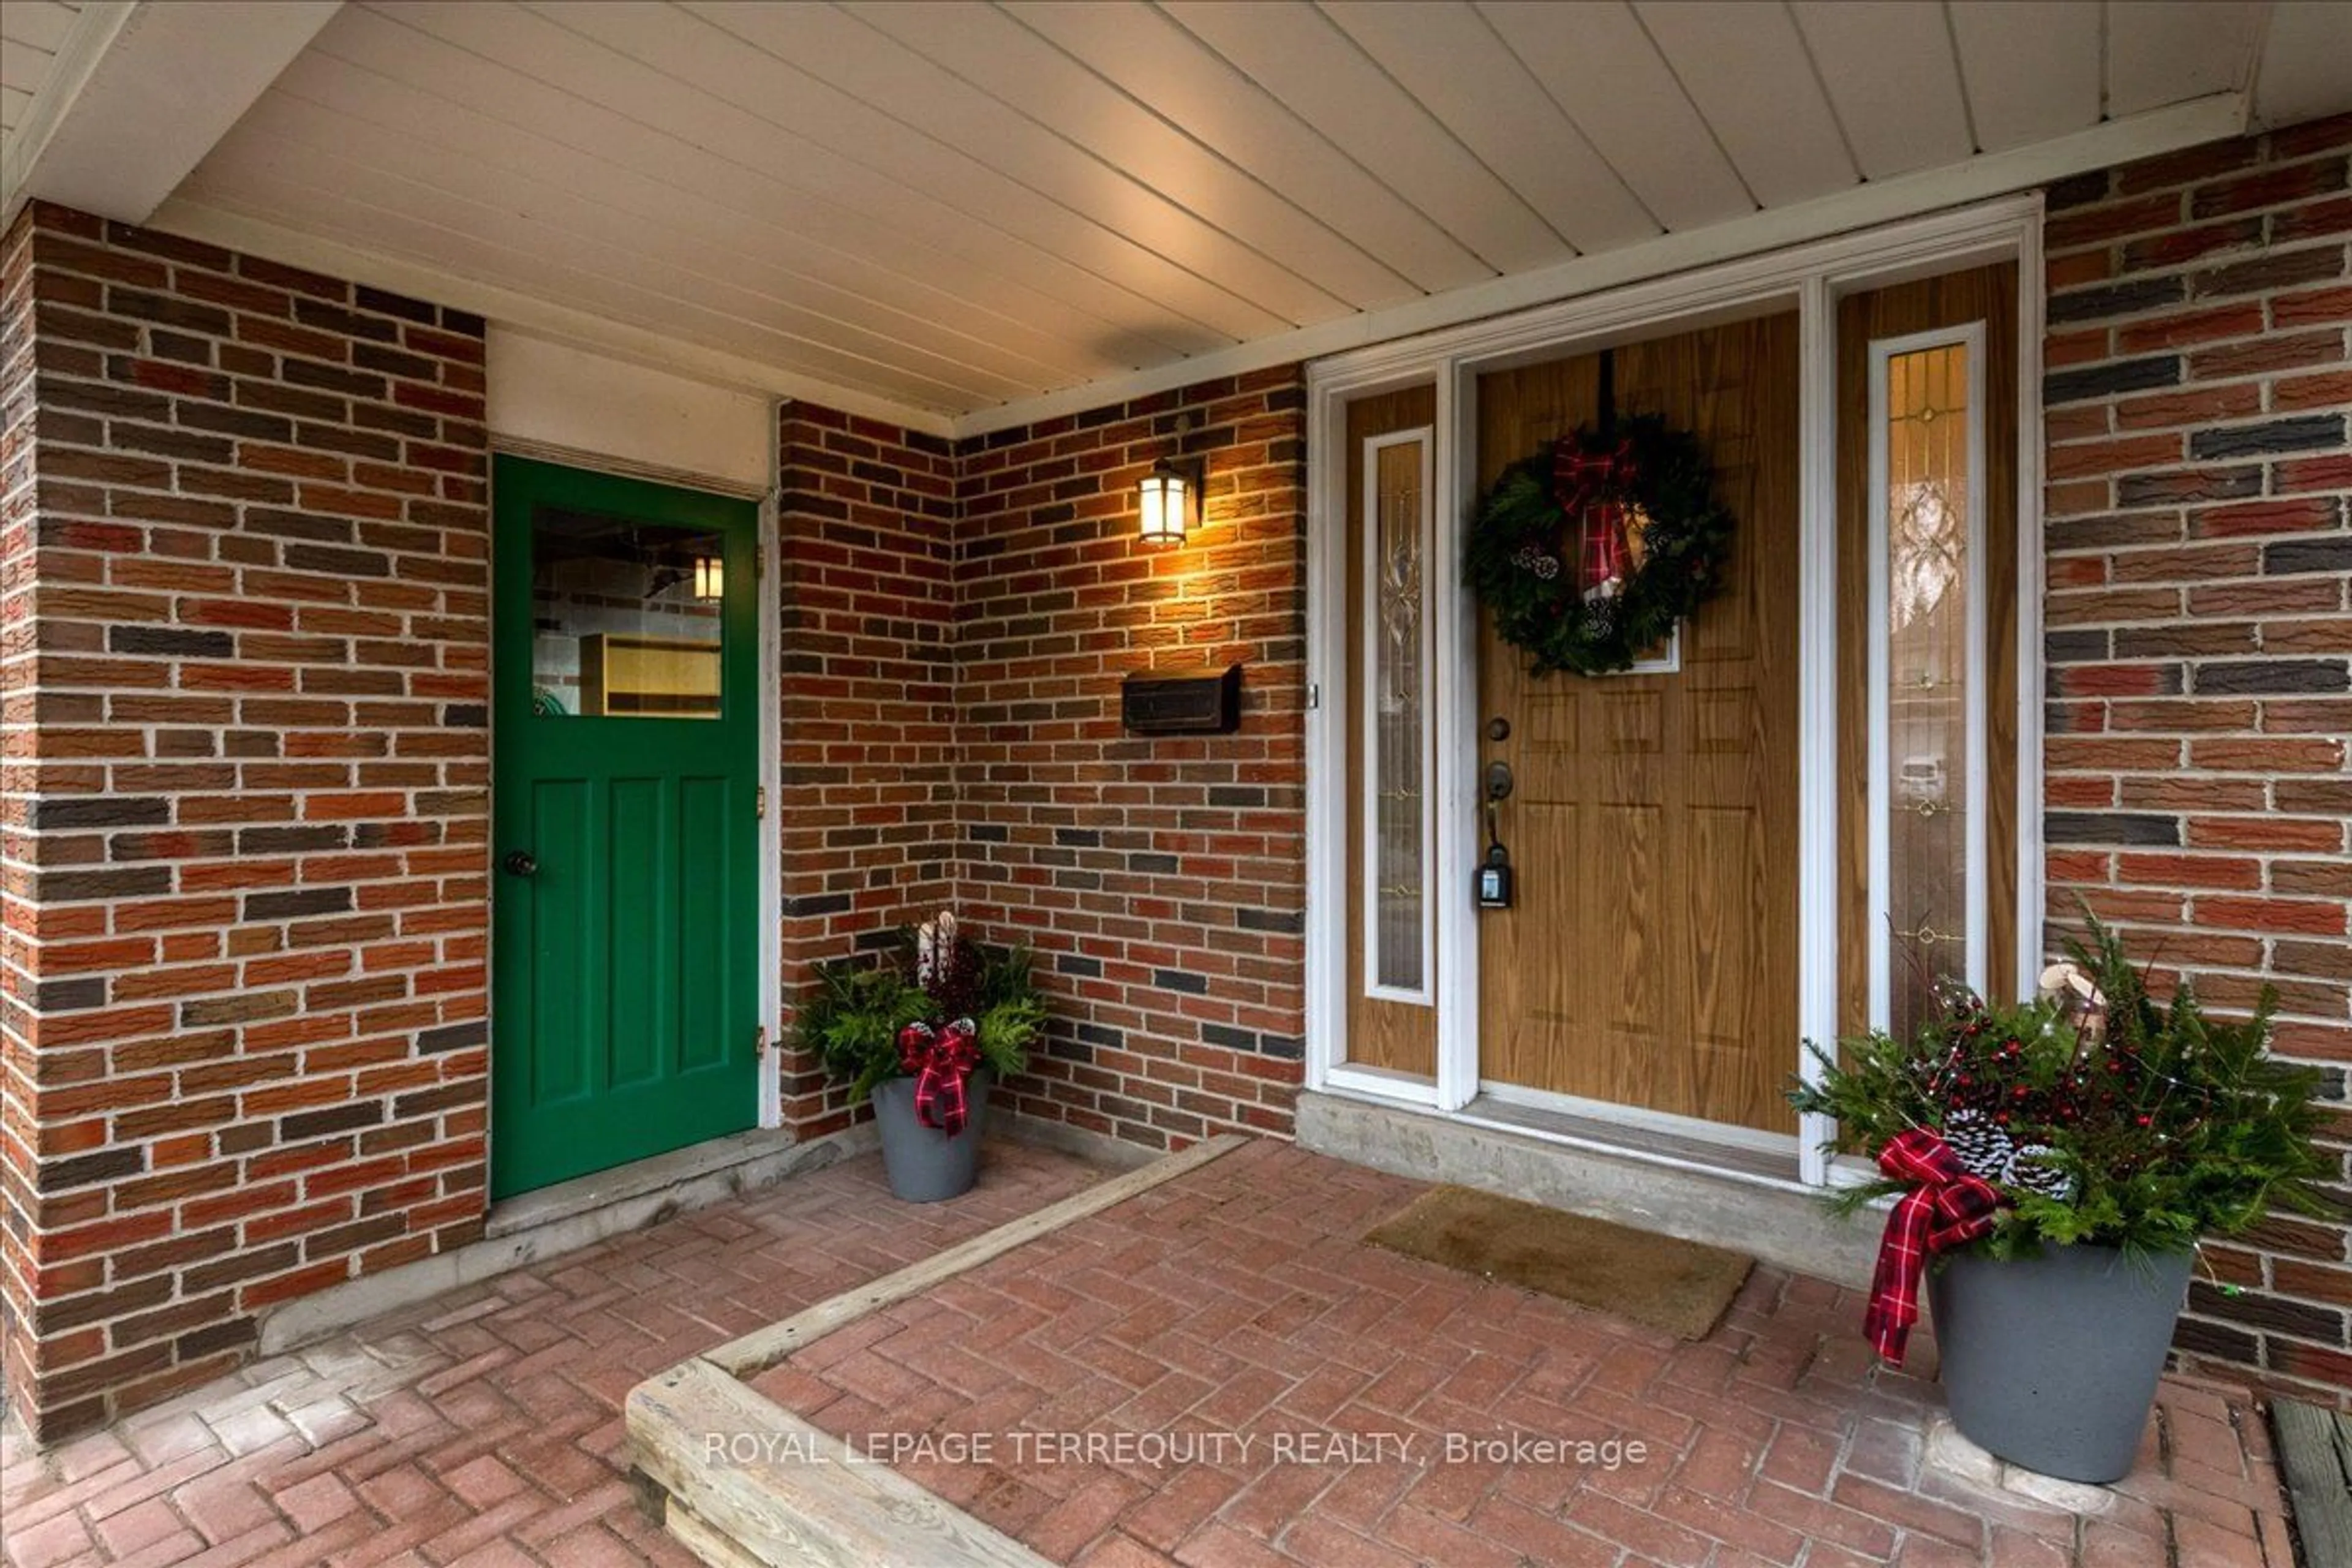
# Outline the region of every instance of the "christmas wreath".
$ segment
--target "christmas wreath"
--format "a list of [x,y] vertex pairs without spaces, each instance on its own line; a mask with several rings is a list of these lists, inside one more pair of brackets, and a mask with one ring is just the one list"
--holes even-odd
[[1561,670],[1595,675],[1625,670],[1664,641],[1681,621],[1720,590],[1732,517],[1714,498],[1714,471],[1697,437],[1650,415],[1584,426],[1509,468],[1477,503],[1467,542],[1465,580],[1492,613],[1502,639],[1530,653],[1535,674]]

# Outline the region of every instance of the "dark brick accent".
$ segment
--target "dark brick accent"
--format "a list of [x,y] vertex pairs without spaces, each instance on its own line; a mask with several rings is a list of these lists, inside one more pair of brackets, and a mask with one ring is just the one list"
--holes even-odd
[[2333,447],[2344,446],[2346,426],[2343,415],[2291,417],[2252,426],[2218,427],[2194,433],[2190,438],[2191,455],[2202,460],[2259,453],[2284,452]]
[[2196,668],[2195,683],[2199,695],[2338,692],[2352,689],[2352,678],[2344,660],[2276,659],[2201,664]]
[[2181,380],[2181,362],[2177,354],[2114,362],[2081,369],[2050,373],[2043,377],[2043,403],[2053,405],[2127,392],[2175,385]]
[[2178,846],[2180,842],[2180,828],[2178,817],[2116,812],[2053,811],[2044,816],[2044,837],[2052,844],[2101,844],[2143,846]]

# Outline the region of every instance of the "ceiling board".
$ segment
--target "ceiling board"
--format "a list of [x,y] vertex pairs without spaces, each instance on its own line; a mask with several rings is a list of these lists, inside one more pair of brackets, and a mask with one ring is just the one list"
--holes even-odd
[[1849,187],[1861,178],[1792,20],[1783,6],[1749,0],[1643,0],[1634,12],[1759,204],[1767,207],[1787,205]]
[[509,73],[525,74],[510,61],[528,62],[530,79],[556,89],[562,100],[625,107],[625,118],[667,132],[701,157],[722,156],[782,171],[795,182],[819,181],[824,193],[878,216],[901,214],[929,234],[958,237],[962,246],[982,247],[1016,268],[1025,268],[1091,311],[1180,353],[1199,352],[1232,341],[1232,335],[1188,316],[1167,299],[1106,276],[1093,265],[1095,247],[1056,249],[1052,237],[1034,237],[966,209],[987,205],[966,190],[958,202],[942,198],[936,186],[953,186],[955,170],[945,167],[916,186],[763,116],[756,108],[774,91],[731,80],[725,92],[701,89],[565,28],[502,4],[399,6],[397,20],[472,54],[499,61]]
[[1993,151],[2029,144],[2096,122],[2100,113],[2103,13],[2099,5],[2031,5],[2001,3],[1956,5],[1948,12],[1980,149]]
[[436,11],[461,11],[496,27],[502,18],[552,19],[543,44],[568,72],[654,74],[667,81],[634,81],[636,93],[708,95],[949,206],[968,222],[1000,226],[1231,341],[1280,329],[1283,318],[1150,250],[1128,235],[991,167],[978,157],[915,129],[892,112],[908,105],[872,106],[833,86],[825,76],[747,47],[738,36],[669,5],[629,0],[530,9],[530,16],[499,5],[436,5]]
[[1108,166],[1123,166],[1137,181],[1265,255],[1282,258],[1355,309],[1391,302],[1419,291],[1411,280],[1349,238],[1158,115],[1001,8],[962,0],[892,0],[845,7],[857,16],[1068,140]]
[[[571,341],[677,344],[678,365],[772,366],[778,389],[824,386],[938,422],[1224,374],[1282,349],[1316,353],[1846,226],[1983,195],[2241,128],[2261,41],[2281,36],[2269,4],[1913,4],[1896,0],[803,0],[788,6],[661,0],[309,0],[312,27],[218,125],[181,143],[212,150],[170,209],[196,232],[356,268],[380,255],[388,286],[499,302]],[[0,26],[8,37],[74,15],[55,0],[6,0]],[[2327,72],[2275,71],[2282,103],[2326,103]],[[44,100],[0,89],[0,119],[48,116]],[[185,26],[195,8],[107,6]]]
[[11,0],[0,8],[0,44],[11,48],[26,45],[54,55],[61,49],[79,17],[80,6],[59,0]]
[[[2109,116],[2125,116],[2205,94],[2244,88],[2263,19],[2272,7],[2245,0],[2202,0],[2191,5],[2171,0],[2109,0],[2106,8],[2106,106]],[[2339,77],[2352,71],[2339,59]]]
[[1168,0],[1162,7],[1171,16],[1346,153],[1367,172],[1444,227],[1496,271],[1509,271],[1559,260],[1572,252],[1569,242],[1432,117],[1426,109],[1305,0],[1268,0],[1239,6],[1213,0]]
[[1654,236],[1660,227],[1502,40],[1464,0],[1323,0],[1322,9],[1375,63],[1417,100],[1446,130],[1580,251],[1609,248]]
[[910,362],[887,363],[713,308],[700,285],[644,264],[631,247],[562,234],[517,213],[447,195],[364,163],[328,154],[312,138],[292,148],[258,136],[241,142],[236,163],[215,174],[209,163],[182,191],[188,198],[281,224],[304,212],[319,212],[346,239],[421,258],[441,249],[467,275],[502,288],[578,300],[587,308],[637,325],[664,325],[689,341],[726,347],[814,375],[929,407],[954,407],[988,395],[970,374],[937,374]]
[[262,157],[307,178],[337,177],[304,163],[312,151],[404,181],[419,193],[494,209],[513,206],[516,222],[541,235],[548,253],[576,259],[583,246],[635,250],[683,296],[762,327],[782,330],[886,363],[907,363],[944,378],[977,386],[993,383],[998,395],[1039,389],[1071,373],[1068,367],[1027,363],[977,337],[942,332],[915,311],[883,310],[868,299],[790,269],[772,258],[734,253],[648,200],[634,208],[615,202],[622,181],[608,174],[598,195],[585,199],[541,177],[541,171],[562,167],[560,152],[529,174],[451,152],[434,127],[434,139],[384,136],[376,124],[298,96],[299,83],[283,84],[247,114],[236,137],[207,168],[211,177],[234,182],[244,157]]
[[53,51],[12,39],[0,40],[0,84],[28,96],[37,89],[47,77],[55,59]]
[[1791,9],[1864,176],[1874,179],[1964,159],[1974,151],[1959,74],[1942,5],[1892,0],[1794,0]]
[[[1050,382],[1120,368],[1075,348],[1070,339],[1036,331],[1010,311],[989,310],[822,241],[825,224],[774,222],[740,203],[715,198],[677,179],[657,177],[486,115],[314,50],[290,67],[264,102],[305,105],[310,112],[345,116],[371,127],[370,158],[426,183],[462,178],[477,192],[501,179],[538,191],[537,210],[552,211],[572,203],[612,206],[657,237],[691,246],[714,268],[765,275],[780,288],[803,287],[848,318],[869,325],[894,320],[906,329],[944,334],[979,363]],[[1023,301],[1039,310],[1045,300]]]
[[2342,0],[2290,0],[2271,9],[2255,72],[2252,109],[2256,124],[2263,128],[2288,126],[2352,109],[2352,72],[2345,63],[2352,60],[2352,4]]
[[[865,102],[891,105],[890,120],[943,150],[965,153],[1004,178],[1291,325],[1346,310],[1345,302],[1310,282],[1284,261],[1230,235],[1109,163],[845,11],[824,3],[779,5],[712,5],[688,0],[684,9],[793,68],[799,61],[823,60],[822,79],[830,87]],[[646,6],[645,14],[658,16],[661,6]]]
[[1487,0],[1479,10],[1596,149],[1611,163],[1651,214],[1669,232],[1697,227],[1752,212],[1757,205],[1630,8],[1615,0],[1559,5],[1542,0]]
[[688,192],[738,213],[760,234],[788,228],[842,247],[877,276],[876,288],[901,275],[971,303],[945,317],[961,324],[975,310],[1024,323],[1031,334],[1062,341],[1097,374],[1154,361],[1189,347],[1186,336],[1156,334],[1139,299],[994,229],[968,225],[912,192],[900,192],[731,108],[694,96],[658,110],[640,105],[637,118],[562,90],[442,39],[354,6],[341,14],[311,52],[341,68],[348,82],[383,81],[385,91],[408,94],[415,134],[430,134],[424,122],[457,110],[459,124],[481,123],[491,144],[554,142],[604,163]]
[[1165,120],[1374,256],[1425,291],[1447,290],[1495,274],[1440,225],[1381,182],[1250,79],[1160,11],[1137,0],[1072,5],[1064,0],[1006,0],[1003,10]]

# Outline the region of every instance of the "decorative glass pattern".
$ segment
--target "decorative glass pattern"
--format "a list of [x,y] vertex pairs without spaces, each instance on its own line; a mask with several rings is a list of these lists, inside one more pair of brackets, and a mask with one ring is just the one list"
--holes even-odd
[[1981,699],[1972,678],[1971,527],[1976,484],[1969,345],[1963,341],[1888,354],[1885,380],[1885,911],[1891,926],[1887,993],[1891,1029],[1905,1037],[1933,1014],[1937,982],[1971,979],[1971,879],[1975,875],[1969,782],[1983,764],[1969,719]]
[[1425,573],[1427,544],[1427,440],[1418,437],[1371,447],[1368,468],[1369,512],[1368,742],[1372,810],[1369,855],[1372,882],[1371,982],[1377,990],[1419,994],[1426,988],[1427,734],[1429,658]]

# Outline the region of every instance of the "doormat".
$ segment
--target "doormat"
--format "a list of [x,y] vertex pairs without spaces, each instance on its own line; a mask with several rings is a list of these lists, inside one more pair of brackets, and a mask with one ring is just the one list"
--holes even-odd
[[1383,1248],[1554,1297],[1695,1341],[1709,1333],[1748,1277],[1755,1259],[1744,1255],[1458,1186],[1439,1185],[1366,1234],[1365,1241]]

